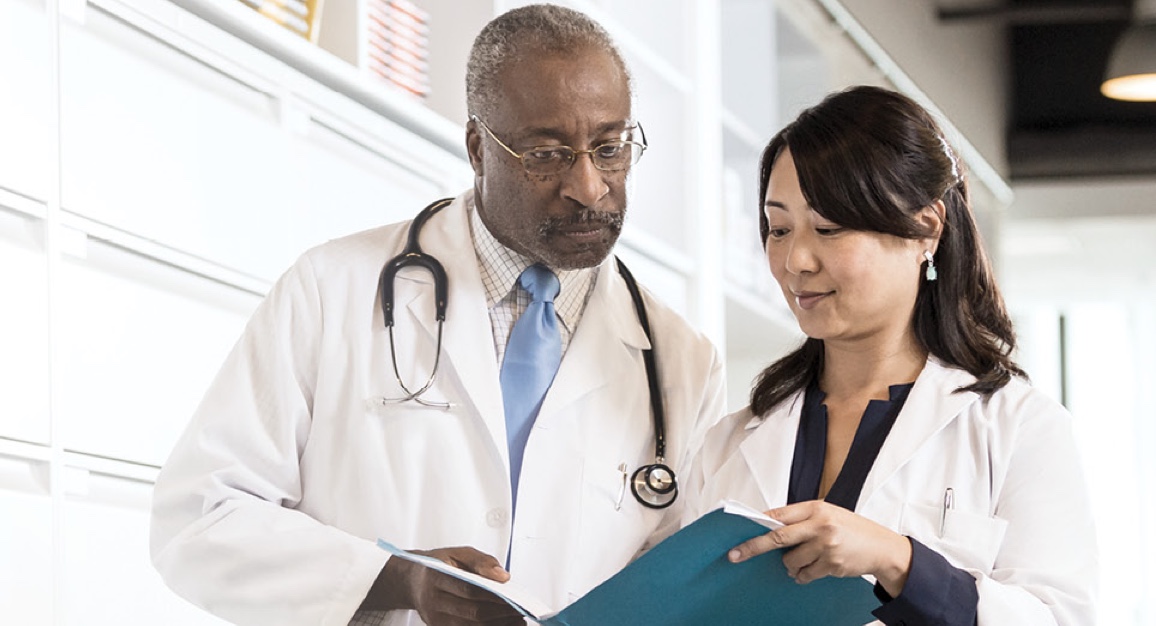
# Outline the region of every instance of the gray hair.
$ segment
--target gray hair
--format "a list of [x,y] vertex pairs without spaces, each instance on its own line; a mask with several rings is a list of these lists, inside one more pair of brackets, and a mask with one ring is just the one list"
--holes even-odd
[[551,53],[570,53],[578,49],[594,49],[606,52],[617,62],[627,80],[628,89],[632,89],[632,79],[622,55],[605,29],[583,13],[561,6],[546,4],[535,4],[513,9],[495,18],[484,27],[474,41],[467,64],[466,83],[467,106],[470,114],[485,118],[495,108],[498,97],[497,78],[505,66],[520,59],[530,50]]

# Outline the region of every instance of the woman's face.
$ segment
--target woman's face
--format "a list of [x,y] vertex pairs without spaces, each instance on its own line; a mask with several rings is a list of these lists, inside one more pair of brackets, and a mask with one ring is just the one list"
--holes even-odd
[[823,217],[809,206],[801,190],[794,161],[789,150],[784,150],[775,162],[769,178],[764,207],[769,229],[765,249],[771,271],[802,330],[807,336],[830,343],[900,339],[912,332],[912,316],[919,285],[924,249],[935,251],[931,241],[905,239],[881,233],[846,229]]

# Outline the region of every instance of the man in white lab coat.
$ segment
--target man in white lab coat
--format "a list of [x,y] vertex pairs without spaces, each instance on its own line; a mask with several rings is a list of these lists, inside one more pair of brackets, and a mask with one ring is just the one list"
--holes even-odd
[[[648,506],[628,488],[637,469],[656,462],[656,435],[643,352],[653,346],[665,416],[665,465],[681,470],[702,430],[722,414],[725,394],[720,362],[713,346],[668,307],[642,291],[651,337],[643,330],[629,290],[609,253],[622,228],[629,168],[643,152],[645,139],[632,114],[628,68],[604,31],[579,13],[556,7],[526,7],[496,18],[478,36],[469,60],[467,146],[476,184],[428,219],[417,237],[423,252],[441,261],[449,284],[444,329],[439,329],[433,275],[418,266],[401,269],[391,283],[395,324],[391,335],[383,324],[382,267],[406,246],[411,223],[390,225],[339,239],[310,250],[280,279],[259,307],[157,479],[150,546],[157,569],[177,593],[218,616],[246,625],[521,623],[508,607],[481,591],[386,554],[374,540],[428,553],[500,581],[509,576],[558,610],[587,592],[677,527],[680,501],[665,509]],[[555,304],[562,359],[521,452],[510,452],[500,374],[510,331],[530,299],[516,278],[534,263],[548,267],[561,281]],[[433,383],[416,399],[413,394],[433,372],[441,345]],[[511,474],[511,457],[520,454],[522,469]]]

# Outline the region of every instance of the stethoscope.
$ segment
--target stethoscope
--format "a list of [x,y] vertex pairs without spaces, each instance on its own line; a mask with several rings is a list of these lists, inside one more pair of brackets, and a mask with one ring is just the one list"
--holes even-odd
[[[449,198],[435,201],[418,213],[408,230],[406,245],[400,254],[387,261],[381,273],[379,284],[384,321],[389,334],[391,363],[397,382],[405,393],[405,397],[385,400],[390,403],[413,401],[424,406],[449,409],[450,403],[427,400],[421,397],[432,385],[436,377],[442,349],[442,331],[446,315],[448,296],[448,278],[443,266],[436,258],[423,252],[418,241],[420,230],[432,216],[454,200]],[[394,345],[394,281],[399,271],[408,266],[424,267],[433,276],[435,297],[435,314],[437,322],[436,354],[432,370],[426,383],[414,392],[405,384],[399,372]],[[678,494],[677,480],[674,472],[665,462],[665,418],[653,348],[642,350],[655,432],[655,462],[638,468],[631,477],[630,485],[633,495],[644,506],[656,509],[666,508],[674,502]],[[653,345],[648,317],[637,283],[623,262],[616,258],[617,267],[629,290],[639,322],[648,341]]]

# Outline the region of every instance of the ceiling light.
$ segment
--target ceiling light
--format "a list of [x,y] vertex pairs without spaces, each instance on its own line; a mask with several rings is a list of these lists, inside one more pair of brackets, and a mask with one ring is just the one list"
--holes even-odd
[[1156,101],[1156,0],[1139,0],[1136,5],[1134,21],[1117,41],[1112,52],[1101,88],[1101,93],[1109,98],[1128,101]]

